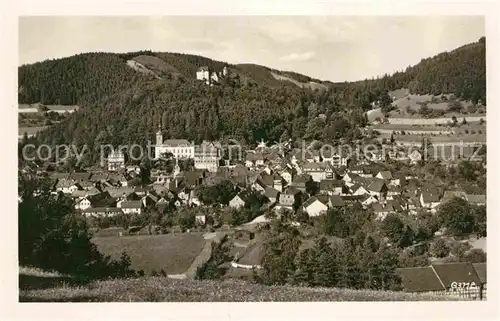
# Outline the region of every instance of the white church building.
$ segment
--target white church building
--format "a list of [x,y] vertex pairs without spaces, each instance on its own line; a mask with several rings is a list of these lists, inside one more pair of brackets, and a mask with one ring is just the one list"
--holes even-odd
[[162,133],[160,129],[156,134],[155,155],[156,160],[166,153],[171,153],[176,160],[181,159],[194,159],[194,166],[198,169],[206,169],[212,172],[217,172],[221,158],[221,147],[220,143],[216,143],[204,141],[201,145],[197,145],[184,139],[169,139],[164,141]]

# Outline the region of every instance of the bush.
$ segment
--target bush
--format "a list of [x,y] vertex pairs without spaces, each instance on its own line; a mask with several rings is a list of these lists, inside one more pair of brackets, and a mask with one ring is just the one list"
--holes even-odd
[[471,247],[472,246],[468,243],[466,242],[455,242],[451,247],[451,254],[461,259],[463,258],[465,254]]
[[[437,215],[437,217],[442,227],[446,227],[448,232],[452,235],[459,236],[473,232],[475,221],[473,212],[468,202],[460,198],[456,197],[446,203],[440,205]],[[467,175],[472,175],[470,167],[463,169],[459,167],[459,171],[461,175],[468,179]]]
[[210,280],[221,279],[225,275],[227,268],[223,266],[224,263],[229,262],[232,258],[230,255],[230,250],[232,246],[229,241],[229,240],[226,234],[219,242],[212,242],[212,251],[210,259],[206,263],[196,269],[196,279],[201,280],[212,279]]
[[450,251],[449,247],[443,239],[437,239],[432,245],[430,251],[434,256],[439,258],[443,258],[449,255]]
[[[102,255],[98,250],[95,244],[90,241],[92,236],[87,223],[83,217],[75,213],[72,200],[61,194],[55,196],[50,193],[50,181],[26,178],[19,174],[19,192],[22,200],[18,206],[19,233],[18,250],[19,264],[57,271],[61,273],[89,278],[120,277],[135,275],[134,271],[130,269],[130,257],[124,252],[119,261],[112,261],[109,256]],[[34,191],[39,192],[34,196]]]
[[486,258],[486,254],[483,250],[479,249],[472,249],[467,253],[465,254],[464,259],[465,261],[473,263],[481,263],[486,262],[487,256]]

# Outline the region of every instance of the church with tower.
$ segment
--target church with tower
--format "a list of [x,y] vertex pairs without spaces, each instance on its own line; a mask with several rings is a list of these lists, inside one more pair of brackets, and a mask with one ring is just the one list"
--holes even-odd
[[163,140],[163,136],[160,125],[156,134],[155,153],[155,159],[159,159],[166,154],[170,154],[176,161],[176,165],[178,160],[183,159],[194,159],[194,166],[198,169],[205,169],[211,172],[217,172],[221,158],[221,153],[222,149],[220,143],[203,141],[201,145],[195,145],[194,142],[190,142],[185,139],[171,139]]

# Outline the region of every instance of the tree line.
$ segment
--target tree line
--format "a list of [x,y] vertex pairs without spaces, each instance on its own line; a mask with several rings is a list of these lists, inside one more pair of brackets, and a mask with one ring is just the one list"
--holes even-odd
[[[427,59],[404,71],[374,79],[350,83],[327,83],[327,90],[312,90],[300,88],[285,82],[272,82],[268,68],[255,65],[231,65],[234,77],[218,86],[209,87],[193,79],[198,67],[204,65],[220,70],[226,64],[199,56],[165,53],[140,52],[124,54],[91,53],[19,67],[19,103],[68,104],[78,104],[83,107],[67,119],[40,134],[37,143],[53,144],[72,143],[78,146],[96,146],[104,141],[113,144],[139,143],[145,146],[148,140],[154,141],[160,123],[165,137],[181,137],[196,141],[218,139],[230,137],[245,143],[253,143],[262,139],[272,142],[287,139],[316,139],[328,142],[339,142],[341,138],[348,141],[360,138],[359,128],[368,123],[364,112],[372,108],[372,102],[378,102],[386,110],[390,105],[389,91],[404,87],[415,93],[431,93],[436,95],[452,92],[458,98],[485,102],[485,40]],[[161,59],[180,72],[184,77],[165,77],[161,79],[139,73],[126,66],[126,60],[138,55],[153,55]],[[86,158],[86,163],[93,164],[99,155],[93,147]],[[243,81],[246,77],[252,81]]]
[[82,280],[115,277],[119,278],[143,275],[143,271],[134,271],[131,267],[130,257],[126,253],[122,254],[120,260],[113,260],[99,252],[95,244],[90,241],[92,235],[86,220],[81,216],[75,213],[73,201],[62,194],[55,195],[51,193],[50,185],[48,181],[26,176],[19,172],[19,182],[18,229],[18,247],[19,265],[24,266],[30,266],[78,277]]

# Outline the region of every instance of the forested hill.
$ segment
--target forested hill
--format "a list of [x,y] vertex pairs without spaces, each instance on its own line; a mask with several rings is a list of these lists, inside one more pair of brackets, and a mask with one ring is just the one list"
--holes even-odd
[[[484,104],[486,101],[486,40],[483,36],[477,42],[465,45],[449,52],[444,52],[432,57],[422,59],[421,62],[413,66],[408,67],[405,71],[397,72],[392,75],[385,75],[374,80],[367,80],[349,83],[358,87],[368,87],[392,90],[402,88],[408,88],[412,94],[431,94],[436,95],[452,93],[458,98],[465,100],[471,100],[476,102],[481,99]],[[336,83],[332,86],[339,87],[344,87],[347,83]]]
[[[272,76],[272,72],[292,78],[297,81],[306,83],[310,81],[321,82],[304,75],[291,72],[284,72],[253,64],[232,65],[200,56],[175,53],[162,53],[147,51],[122,54],[104,53],[86,53],[55,60],[49,60],[29,65],[24,65],[18,68],[19,78],[18,82],[19,92],[18,97],[19,103],[32,103],[72,105],[83,105],[96,102],[101,98],[125,90],[139,86],[148,80],[160,78],[169,79],[173,78],[180,79],[187,82],[195,80],[198,67],[206,66],[215,71],[222,71],[224,66],[228,66],[231,74],[231,80],[233,84],[254,86],[258,85],[277,88],[282,87],[300,88],[289,81],[281,81]],[[127,65],[128,60],[135,60],[154,72],[157,77],[139,72]]]
[[[364,124],[363,112],[371,108],[370,103],[387,95],[387,91],[405,87],[415,93],[426,94],[454,93],[459,98],[485,102],[486,92],[485,39],[481,38],[478,42],[426,59],[404,71],[374,79],[348,83],[333,83],[290,72],[286,72],[252,64],[233,65],[193,55],[144,51],[124,54],[88,53],[19,67],[19,103],[76,104],[82,107],[65,121],[52,127],[40,135],[39,141],[47,143],[72,143],[93,145],[96,139],[120,143],[134,142],[143,143],[153,138],[161,119],[166,137],[183,137],[194,140],[219,138],[229,136],[251,142],[262,139],[273,141],[290,138],[322,139],[328,141],[337,141],[341,138],[353,139],[360,135],[358,128]],[[219,71],[227,65],[230,73],[219,85],[210,87],[196,80],[196,72],[201,65]],[[126,63],[133,59],[146,68],[146,72],[137,71]]]

